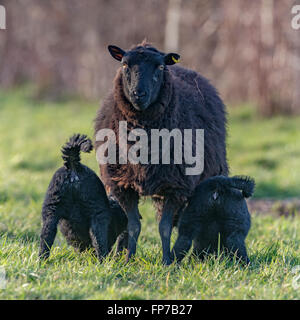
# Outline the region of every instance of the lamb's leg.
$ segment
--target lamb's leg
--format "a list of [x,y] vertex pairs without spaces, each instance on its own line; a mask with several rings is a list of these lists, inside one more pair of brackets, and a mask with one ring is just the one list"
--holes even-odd
[[244,235],[240,233],[234,232],[227,236],[225,240],[225,247],[232,253],[237,254],[235,255],[245,263],[249,265],[250,261],[248,257],[244,239],[246,239]]
[[222,238],[219,238],[219,232],[220,234],[219,225],[214,221],[210,222],[208,222],[199,224],[198,222],[197,226],[197,230],[193,245],[193,254],[197,256],[198,258],[202,260],[206,256],[209,254],[214,254],[218,252],[219,242],[220,240],[220,246],[222,243]]
[[176,208],[174,207],[174,203],[172,203],[172,201],[168,199],[164,203],[161,220],[159,224],[159,230],[162,243],[163,255],[163,263],[166,265],[170,265],[172,262],[170,251],[170,244],[172,229],[173,221],[173,217],[176,212]]
[[194,240],[194,244],[193,253],[198,259],[203,260],[206,255],[210,253],[211,253],[210,245],[209,244],[205,242],[205,244],[203,243],[203,239],[200,238],[200,236],[195,239]]
[[66,239],[67,243],[73,247],[76,251],[82,252],[89,248],[93,247],[92,246],[91,240],[89,232],[89,227],[90,226],[86,225],[86,229],[82,224],[82,222],[78,225],[69,221],[65,219],[61,219],[59,223],[60,230],[63,235]]
[[43,209],[42,215],[43,223],[42,229],[40,237],[40,246],[39,255],[40,259],[46,259],[48,258],[50,254],[50,250],[54,242],[57,231],[57,227],[59,220],[58,215],[54,212],[50,211],[49,212],[49,208]]
[[191,234],[189,235],[185,234],[187,235],[179,235],[172,250],[172,259],[176,259],[177,262],[180,263],[190,249],[192,245],[192,241]]
[[180,218],[178,225],[178,237],[173,248],[171,253],[173,261],[175,259],[179,264],[191,248],[194,235],[195,231],[195,227],[190,218],[190,215],[188,211],[183,213]]
[[100,262],[101,262],[104,257],[109,253],[108,243],[109,219],[109,213],[104,213],[102,214],[97,214],[93,216],[91,220],[90,235],[93,247],[94,247],[98,258]]

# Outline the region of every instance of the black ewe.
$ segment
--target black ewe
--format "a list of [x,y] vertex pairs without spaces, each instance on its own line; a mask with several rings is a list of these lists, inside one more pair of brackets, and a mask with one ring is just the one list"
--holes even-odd
[[[116,46],[109,46],[109,50],[112,56],[122,63],[114,80],[114,88],[100,109],[95,120],[96,151],[105,141],[96,138],[101,129],[111,129],[116,136],[117,152],[116,163],[100,163],[101,179],[110,192],[118,201],[127,214],[129,238],[127,260],[136,252],[136,245],[141,229],[138,207],[139,196],[152,196],[160,219],[159,228],[163,250],[163,261],[166,265],[171,263],[170,250],[170,240],[173,223],[179,210],[193,193],[195,188],[201,180],[214,175],[228,175],[228,169],[226,155],[226,116],[225,107],[213,86],[197,72],[173,65],[178,61],[179,55],[174,53],[164,54],[145,42],[126,52]],[[135,164],[119,161],[120,154],[125,152],[134,142],[126,141],[125,148],[120,147],[119,134],[119,121],[127,121],[127,132],[137,128],[144,130],[149,138],[153,129],[165,129],[169,131],[176,129],[184,135],[184,129],[193,129],[193,140],[184,143],[183,148],[188,145],[194,157],[197,152],[195,129],[204,129],[204,170],[192,175],[186,175],[186,169],[191,167],[191,163],[184,158],[180,164],[174,161],[174,149],[175,141],[171,146],[170,151],[171,159],[170,164],[139,163]],[[147,155],[151,156],[151,148],[149,144]]]
[[237,257],[246,263],[250,263],[245,246],[245,239],[250,228],[251,222],[245,198],[252,196],[255,184],[253,180],[247,177],[231,177],[218,176],[209,178],[199,184],[187,207],[180,217],[178,228],[178,238],[172,251],[173,256],[179,263],[189,250],[194,239],[194,252],[199,258],[203,258],[206,253],[216,253],[218,248],[227,250],[232,253],[236,253]]
[[77,134],[72,136],[62,149],[62,157],[64,161],[64,166],[57,170],[52,179],[48,188],[43,205],[42,214],[43,225],[41,235],[39,256],[45,259],[49,257],[51,247],[55,239],[58,223],[62,233],[69,244],[80,251],[82,251],[93,246],[100,261],[110,250],[117,238],[127,227],[127,218],[125,214],[116,202],[108,200],[104,187],[98,176],[90,169],[80,163],[80,151],[86,152],[90,152],[93,148],[91,140],[84,135]]

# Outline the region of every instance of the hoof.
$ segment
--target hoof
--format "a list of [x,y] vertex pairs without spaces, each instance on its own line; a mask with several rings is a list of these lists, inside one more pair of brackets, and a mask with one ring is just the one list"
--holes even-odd
[[135,256],[134,254],[127,252],[125,263],[128,264],[129,262],[134,260]]
[[166,259],[165,257],[162,261],[163,265],[168,266],[172,264],[172,260],[169,258]]

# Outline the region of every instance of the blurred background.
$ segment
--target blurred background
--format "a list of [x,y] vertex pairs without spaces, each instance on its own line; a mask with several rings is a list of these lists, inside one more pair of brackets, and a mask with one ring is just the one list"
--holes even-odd
[[116,0],[60,0],[52,1],[30,0],[1,0],[7,11],[7,31],[0,30],[0,88],[9,88],[26,83],[34,83],[36,87],[36,98],[55,100],[74,95],[89,99],[100,99],[111,86],[117,65],[111,58],[107,51],[107,44],[114,44],[126,49],[140,42],[145,38],[161,50],[179,52],[182,65],[197,70],[210,80],[217,87],[227,104],[235,105],[249,102],[257,107],[258,113],[265,116],[271,116],[275,114],[295,114],[300,112],[300,32],[291,28],[292,15],[290,10],[297,1],[289,0],[263,0],[259,1],[243,0],[170,0],[166,1],[152,0],[141,1],[137,0],[124,1]]
[[[300,31],[292,28],[292,9],[300,0],[166,0],[127,1],[115,0],[59,0],[53,1],[31,0],[2,0],[1,4],[6,8],[6,30],[0,30],[0,181],[0,199],[6,194],[5,198],[34,198],[39,205],[53,171],[61,164],[59,149],[66,139],[75,132],[81,132],[93,137],[93,120],[103,98],[112,87],[112,81],[119,65],[107,51],[108,44],[114,44],[126,50],[145,39],[164,52],[178,52],[181,56],[181,65],[194,69],[209,79],[218,90],[227,106],[228,114],[228,131],[227,148],[231,175],[242,174],[253,176],[257,181],[256,198],[286,199],[300,197],[300,172],[299,168],[300,148]],[[86,157],[87,164],[98,172],[97,164],[94,157]]]

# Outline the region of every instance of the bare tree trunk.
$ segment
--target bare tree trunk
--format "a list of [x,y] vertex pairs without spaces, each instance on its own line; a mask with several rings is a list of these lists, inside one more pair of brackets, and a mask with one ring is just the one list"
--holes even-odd
[[179,29],[181,10],[181,0],[169,0],[166,18],[165,37],[164,46],[165,52],[176,51],[174,52],[178,51],[179,45]]
[[258,105],[259,111],[262,115],[269,116],[273,113],[272,106],[272,99],[271,94],[270,81],[269,77],[271,74],[272,64],[272,60],[274,41],[274,36],[273,13],[274,5],[273,0],[261,0],[260,17],[260,37],[258,69],[259,70],[258,81],[258,87],[259,98]]

